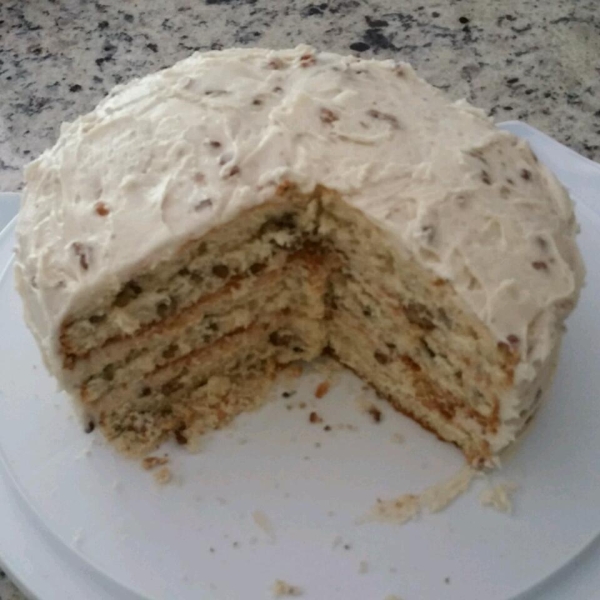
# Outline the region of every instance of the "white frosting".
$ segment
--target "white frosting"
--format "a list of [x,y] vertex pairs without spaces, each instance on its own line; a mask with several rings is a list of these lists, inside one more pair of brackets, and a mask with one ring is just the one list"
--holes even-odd
[[554,177],[536,161],[526,143],[496,129],[484,113],[462,101],[453,103],[418,77],[408,65],[321,53],[304,46],[291,50],[238,49],[197,54],[165,70],[117,88],[90,113],[63,127],[57,144],[28,166],[18,229],[16,273],[28,320],[52,372],[60,374],[56,334],[65,315],[110,290],[114,291],[138,269],[164,259],[183,242],[270,198],[281,180],[291,181],[307,192],[319,184],[339,191],[345,199],[390,233],[390,240],[436,274],[451,281],[457,293],[500,341],[517,340],[523,359],[517,370],[517,385],[532,380],[559,340],[560,325],[576,299],[583,280],[583,267],[575,241],[577,229],[569,197]]

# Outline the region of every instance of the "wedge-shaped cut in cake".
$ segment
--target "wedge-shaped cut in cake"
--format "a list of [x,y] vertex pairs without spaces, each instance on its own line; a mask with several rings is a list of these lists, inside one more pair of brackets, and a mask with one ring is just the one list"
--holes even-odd
[[58,143],[28,167],[18,230],[16,278],[27,318],[49,369],[76,400],[89,423],[97,424],[118,448],[133,455],[146,452],[171,435],[182,443],[263,403],[277,370],[292,361],[313,359],[328,352],[374,387],[389,403],[447,441],[456,443],[474,465],[487,462],[517,437],[540,403],[554,370],[566,315],[574,308],[583,278],[572,205],[565,191],[522,141],[495,128],[482,112],[463,102],[453,102],[418,78],[408,65],[333,55],[303,47],[282,51],[247,49],[197,54],[168,69],[115,89],[94,111],[63,127]]

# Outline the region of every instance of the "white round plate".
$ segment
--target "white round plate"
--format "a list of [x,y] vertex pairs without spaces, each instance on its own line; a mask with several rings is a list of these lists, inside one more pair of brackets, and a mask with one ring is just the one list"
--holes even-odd
[[[583,228],[579,243],[590,269],[582,299],[570,321],[553,390],[533,426],[495,478],[516,481],[515,515],[511,517],[481,507],[477,498],[486,483],[481,481],[444,511],[401,526],[388,523],[356,523],[377,500],[420,490],[452,475],[463,464],[460,454],[377,400],[385,418],[377,425],[357,406],[362,384],[346,373],[321,401],[314,398],[314,389],[324,376],[314,371],[293,382],[282,382],[276,400],[255,413],[241,416],[232,428],[209,435],[199,453],[191,455],[172,445],[160,450],[170,455],[174,481],[162,487],[135,462],[122,459],[103,443],[99,434],[85,435],[73,416],[70,404],[45,372],[34,343],[21,318],[20,302],[13,289],[12,268],[0,272],[0,415],[0,457],[5,473],[46,543],[99,588],[88,598],[121,598],[243,600],[269,598],[271,584],[279,578],[302,587],[307,600],[384,600],[389,594],[410,600],[483,598],[490,600],[513,599],[541,582],[580,553],[600,532],[600,477],[598,470],[600,415],[596,396],[600,383],[598,299],[600,295],[600,273],[591,268],[600,252],[600,218],[582,202],[578,202],[578,216]],[[10,229],[0,241],[0,266],[9,262]],[[325,419],[319,426],[307,422],[312,409]],[[293,398],[280,398],[282,390],[297,389]],[[400,432],[406,440],[401,445],[392,438]]]

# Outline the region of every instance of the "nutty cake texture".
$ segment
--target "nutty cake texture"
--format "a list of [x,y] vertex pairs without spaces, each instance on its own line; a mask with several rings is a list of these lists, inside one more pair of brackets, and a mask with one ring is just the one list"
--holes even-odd
[[63,127],[57,144],[28,167],[17,235],[16,279],[27,321],[40,346],[47,367],[74,398],[91,430],[97,425],[117,448],[132,455],[145,454],[171,435],[181,444],[264,402],[273,378],[281,366],[327,353],[358,374],[394,406],[446,440],[457,444],[473,464],[487,461],[514,440],[539,405],[556,363],[565,318],[575,305],[584,275],[575,239],[577,228],[569,196],[523,142],[495,128],[483,113],[463,102],[453,102],[417,77],[409,65],[319,53],[305,46],[290,50],[237,49],[195,55],[163,71],[116,88],[94,111]]

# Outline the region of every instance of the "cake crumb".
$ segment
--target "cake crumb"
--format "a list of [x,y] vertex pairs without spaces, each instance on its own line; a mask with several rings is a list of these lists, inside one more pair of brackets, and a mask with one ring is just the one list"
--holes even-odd
[[381,422],[382,418],[382,413],[376,406],[372,405],[367,409],[367,411],[371,416],[372,417],[374,422],[377,423]]
[[427,508],[430,513],[438,512],[442,510],[452,503],[456,498],[466,492],[474,478],[479,472],[469,466],[465,466],[455,475],[449,479],[433,486],[429,488],[421,495],[422,503]]
[[480,496],[480,502],[482,506],[489,507],[499,512],[511,514],[513,509],[512,500],[512,496],[519,486],[513,482],[503,482],[483,490]]
[[325,380],[320,383],[315,390],[314,394],[316,398],[320,399],[324,397],[328,392],[331,386],[331,382],[329,380]]
[[361,574],[365,574],[368,572],[369,566],[367,561],[366,560],[362,560],[359,565],[359,573]]
[[467,464],[450,478],[428,488],[420,494],[405,494],[390,500],[385,500],[378,499],[370,514],[358,522],[363,522],[372,520],[393,522],[401,525],[418,517],[425,510],[431,513],[439,512],[452,503],[455,499],[468,490],[472,481],[479,473]]
[[405,494],[392,500],[385,501],[378,499],[376,504],[372,511],[372,515],[375,520],[387,521],[396,523],[401,525],[415,518],[419,515],[421,508],[419,500],[419,496],[412,494]]
[[[352,424],[338,424],[333,426],[336,430],[357,431],[358,427]],[[328,430],[331,430],[331,426],[330,429]]]
[[299,587],[288,583],[279,579],[274,582],[271,589],[274,597],[278,598],[286,596],[289,597],[297,597],[302,595],[302,589]]
[[309,416],[309,422],[314,424],[315,423],[320,423],[324,421],[316,411],[312,411]]
[[274,528],[270,520],[264,512],[259,510],[257,510],[252,513],[252,517],[255,523],[262,531],[266,533],[271,540],[275,541],[275,533]]
[[362,391],[356,398],[356,403],[360,412],[364,413],[369,416],[370,416],[373,422],[377,423],[381,422],[383,418],[383,414],[381,410],[373,403],[373,399],[372,394]]
[[157,483],[161,485],[166,485],[172,481],[172,474],[171,470],[167,467],[162,467],[154,473],[154,478]]
[[396,443],[400,444],[404,443],[405,439],[403,435],[399,433],[394,433],[392,436],[391,440]]
[[[203,449],[204,445],[205,439],[202,435],[202,431],[195,429],[194,425],[187,428],[185,434],[187,440],[184,447],[188,453],[193,454],[197,454]],[[227,426],[234,430],[233,424],[231,423]]]
[[146,470],[151,470],[158,466],[166,465],[169,461],[167,454],[164,457],[150,456],[143,458],[142,463],[142,467]]

